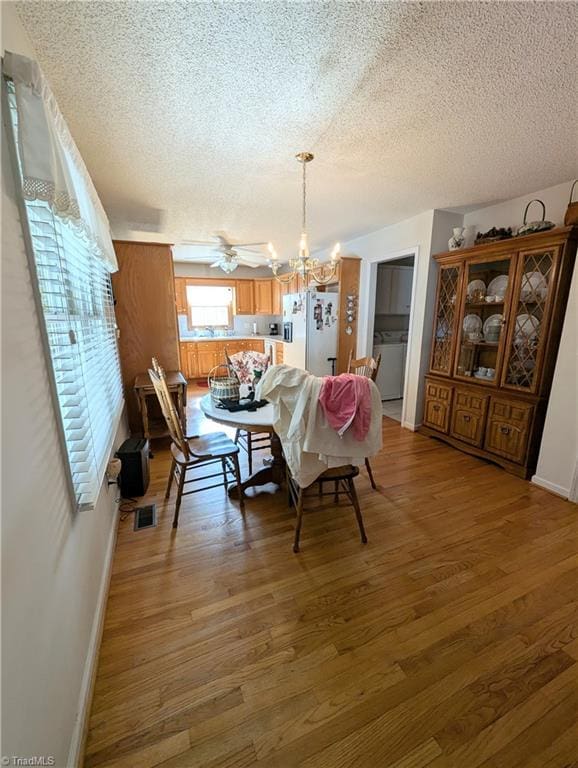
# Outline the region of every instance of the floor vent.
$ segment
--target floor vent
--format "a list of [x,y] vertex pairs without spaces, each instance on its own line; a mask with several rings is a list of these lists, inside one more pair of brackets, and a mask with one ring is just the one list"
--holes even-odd
[[136,508],[134,518],[134,530],[136,531],[152,527],[156,527],[156,505],[154,504]]

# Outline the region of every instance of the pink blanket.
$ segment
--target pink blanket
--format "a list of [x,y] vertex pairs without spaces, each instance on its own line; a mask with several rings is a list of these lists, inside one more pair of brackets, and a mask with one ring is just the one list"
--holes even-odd
[[340,436],[351,426],[355,439],[361,442],[365,439],[369,430],[371,419],[371,392],[369,379],[363,376],[345,373],[335,377],[328,376],[324,378],[319,399],[319,403],[324,412],[330,426],[337,431]]

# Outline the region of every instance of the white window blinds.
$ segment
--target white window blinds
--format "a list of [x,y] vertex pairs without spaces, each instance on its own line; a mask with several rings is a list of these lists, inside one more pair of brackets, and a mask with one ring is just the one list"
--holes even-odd
[[[78,507],[92,507],[96,501],[109,457],[123,406],[123,400],[113,301],[109,270],[105,261],[95,257],[92,245],[81,229],[70,220],[56,215],[49,201],[25,199],[23,203],[32,247],[33,269],[36,273],[38,290],[58,409],[70,472],[71,484]],[[18,111],[12,85],[8,80],[7,87],[14,137],[18,136]],[[20,170],[22,169],[17,140],[15,144]]]

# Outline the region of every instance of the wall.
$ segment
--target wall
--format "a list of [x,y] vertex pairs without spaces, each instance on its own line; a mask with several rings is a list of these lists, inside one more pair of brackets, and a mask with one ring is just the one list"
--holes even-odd
[[[432,252],[446,249],[452,227],[461,225],[462,215],[447,212],[430,210],[396,224],[342,244],[342,252],[361,257],[359,305],[359,322],[357,340],[357,355],[371,354],[373,343],[375,294],[378,263],[407,256],[414,256],[414,269],[412,299],[412,311],[409,330],[402,425],[413,430],[420,425],[423,406],[424,376],[428,366],[436,279],[436,266],[431,257]],[[440,246],[445,240],[445,247]]]
[[[262,336],[269,335],[269,323],[277,323],[279,332],[281,335],[282,316],[252,315],[235,315],[233,318],[233,335],[240,336],[252,335],[253,331],[253,324],[256,323],[257,327],[257,333]],[[186,315],[182,314],[178,315],[179,335],[180,339],[196,339],[200,337],[210,337],[209,333],[196,333],[188,329]],[[216,336],[220,335],[218,331]]]
[[[402,315],[396,314],[379,313],[376,311],[374,320],[374,331],[407,331],[409,327],[409,314]],[[378,265],[378,280],[381,276],[381,272],[389,271],[392,266],[396,267],[401,266],[413,267],[413,257],[399,259],[394,262]],[[379,300],[379,296],[376,296],[376,310],[380,306]]]
[[[57,766],[73,766],[83,727],[83,707],[86,702],[99,638],[101,612],[107,595],[109,560],[113,550],[117,516],[114,490],[104,485],[94,511],[73,514],[72,510],[36,311],[3,129],[2,136],[2,573],[2,755],[54,755]],[[35,55],[17,19],[13,6],[2,3],[2,47],[31,56]],[[117,435],[117,444],[125,437],[124,424]]]
[[270,268],[266,266],[253,268],[240,265],[234,272],[229,275],[218,268],[211,268],[209,264],[197,264],[189,262],[174,262],[174,273],[176,277],[206,277],[213,278],[224,277],[236,279],[245,279],[268,278],[272,277],[272,273]]
[[[537,468],[533,481],[564,496],[570,495],[578,463],[578,415],[577,411],[578,391],[578,270],[575,268],[558,355]],[[568,202],[571,180],[562,184],[532,193],[466,214],[464,218],[464,225],[474,225],[478,231],[487,231],[491,226],[515,228],[520,225],[526,203],[535,197],[540,199],[546,204],[546,218],[562,226]],[[531,219],[540,216],[539,206],[535,205],[530,209]]]

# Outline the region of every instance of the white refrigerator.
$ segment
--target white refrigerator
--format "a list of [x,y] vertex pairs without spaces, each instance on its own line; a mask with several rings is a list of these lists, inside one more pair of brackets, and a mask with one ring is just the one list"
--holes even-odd
[[338,311],[339,297],[337,293],[313,292],[305,292],[297,294],[290,294],[283,297],[283,323],[291,323],[292,341],[284,345],[284,364],[304,369],[317,376],[330,375],[334,372],[331,358],[337,357],[338,323]]

